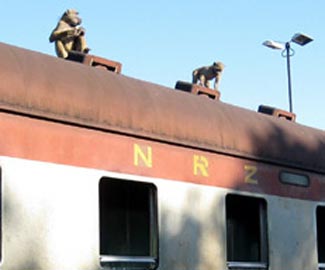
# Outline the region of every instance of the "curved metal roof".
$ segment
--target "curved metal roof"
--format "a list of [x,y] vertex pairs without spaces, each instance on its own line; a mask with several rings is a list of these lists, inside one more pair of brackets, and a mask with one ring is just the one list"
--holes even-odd
[[227,104],[204,98],[150,83],[76,63],[0,43],[0,109],[29,114],[34,116],[73,123],[80,125],[118,132],[191,147],[295,167],[317,172],[325,173],[325,135],[322,131]]

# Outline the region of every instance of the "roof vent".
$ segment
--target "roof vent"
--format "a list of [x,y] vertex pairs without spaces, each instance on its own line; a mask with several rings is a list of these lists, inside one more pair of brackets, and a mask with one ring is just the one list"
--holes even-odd
[[182,81],[177,81],[175,87],[176,90],[179,90],[197,95],[207,96],[208,97],[215,100],[220,100],[220,95],[221,95],[219,91],[204,87],[199,85],[186,82]]
[[296,118],[296,115],[293,113],[283,110],[268,106],[264,105],[260,105],[258,109],[258,112],[269,115],[276,116],[274,117],[285,119],[290,121],[295,122]]
[[81,63],[86,65],[104,69],[120,74],[121,73],[122,65],[121,63],[106,59],[96,56],[75,51],[70,51],[68,57],[65,59]]

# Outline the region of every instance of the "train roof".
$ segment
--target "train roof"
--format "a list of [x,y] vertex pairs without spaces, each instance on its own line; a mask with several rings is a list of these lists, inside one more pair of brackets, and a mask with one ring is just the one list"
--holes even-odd
[[325,173],[325,135],[323,131],[311,128],[295,123],[234,106],[218,101],[193,95],[162,86],[80,64],[39,53],[0,43],[0,110],[5,111],[102,130],[125,134],[162,142],[168,143],[240,157],[321,173]]

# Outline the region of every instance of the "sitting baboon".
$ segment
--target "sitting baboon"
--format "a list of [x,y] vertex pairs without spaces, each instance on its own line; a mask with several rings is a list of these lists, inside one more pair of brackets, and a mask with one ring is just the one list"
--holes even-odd
[[62,16],[58,23],[56,27],[52,32],[49,38],[49,42],[55,42],[55,48],[57,56],[63,58],[67,58],[70,51],[75,51],[84,53],[88,53],[90,49],[87,46],[85,36],[85,29],[82,27],[80,25],[82,21],[77,11],[72,9],[68,9]]
[[194,70],[192,74],[192,83],[196,85],[199,81],[199,85],[209,88],[210,87],[209,80],[211,80],[215,79],[214,84],[214,90],[218,90],[219,85],[221,77],[221,74],[224,68],[224,64],[221,62],[215,62],[210,66],[205,66]]

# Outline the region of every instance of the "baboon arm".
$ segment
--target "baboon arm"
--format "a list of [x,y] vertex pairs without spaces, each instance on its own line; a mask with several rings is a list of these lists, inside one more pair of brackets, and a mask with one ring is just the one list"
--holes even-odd
[[50,41],[51,42],[52,42],[63,39],[64,38],[74,37],[75,35],[75,29],[64,29],[66,30],[53,31],[49,39]]
[[53,42],[59,40],[63,38],[71,37],[75,36],[75,28],[63,23],[59,22],[57,26],[52,32],[49,38],[50,42]]
[[221,73],[219,71],[218,74],[216,76],[214,84],[214,89],[218,90],[221,77]]

